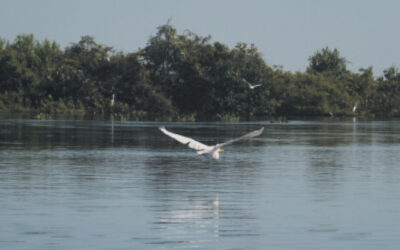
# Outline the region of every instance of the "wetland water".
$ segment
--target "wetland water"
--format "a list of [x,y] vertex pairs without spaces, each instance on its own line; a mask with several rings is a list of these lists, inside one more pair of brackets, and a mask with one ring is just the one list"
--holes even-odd
[[[312,122],[294,121],[287,124],[271,124],[267,122],[241,123],[163,123],[141,122],[0,120],[0,249],[158,249],[181,248],[245,249],[398,249],[400,241],[400,121],[345,122]],[[264,133],[259,137],[227,146],[218,161],[197,156],[192,150],[164,135],[156,128],[162,124],[173,132],[189,136],[207,144],[219,143],[264,126]]]

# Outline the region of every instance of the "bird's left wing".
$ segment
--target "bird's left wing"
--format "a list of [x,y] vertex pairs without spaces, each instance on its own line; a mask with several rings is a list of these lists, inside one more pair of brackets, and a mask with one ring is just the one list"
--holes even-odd
[[253,87],[253,85],[249,83],[246,79],[243,78],[242,81],[245,83],[251,88]]
[[199,150],[203,150],[210,147],[197,141],[191,138],[187,137],[175,133],[169,132],[171,131],[166,130],[166,128],[162,126],[163,127],[159,127],[160,132],[161,131],[168,136],[183,144],[186,144],[188,147],[198,151]]
[[220,148],[227,145],[234,143],[234,142],[250,138],[258,136],[263,132],[264,128],[263,126],[261,129],[253,131],[242,136],[234,139],[232,139],[223,143],[215,145]]

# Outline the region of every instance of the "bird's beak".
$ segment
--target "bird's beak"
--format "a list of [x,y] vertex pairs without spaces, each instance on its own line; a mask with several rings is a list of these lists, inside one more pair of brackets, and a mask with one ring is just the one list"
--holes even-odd
[[220,149],[219,147],[218,152],[223,152],[225,150],[221,148]]

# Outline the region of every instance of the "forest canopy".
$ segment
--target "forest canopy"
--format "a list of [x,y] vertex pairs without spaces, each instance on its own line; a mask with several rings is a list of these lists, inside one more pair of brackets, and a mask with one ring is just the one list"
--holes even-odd
[[[97,43],[92,36],[83,36],[80,41],[63,49],[54,41],[36,41],[33,35],[18,35],[13,43],[0,38],[0,112],[7,113],[27,112],[38,117],[61,114],[98,115],[112,115],[126,119],[139,120],[242,120],[288,116],[351,116],[355,114],[362,116],[384,116],[389,117],[400,116],[400,72],[393,66],[385,70],[382,77],[374,78],[372,67],[359,69],[358,73],[349,71],[346,66],[347,61],[336,48],[322,48],[309,57],[309,64],[305,72],[294,72],[284,71],[282,67],[268,65],[264,60],[259,50],[253,44],[239,43],[233,48],[219,42],[212,42],[210,35],[204,38],[188,30],[179,35],[173,26],[166,24],[159,27],[156,34],[149,39],[145,47],[130,53],[117,52],[111,47]],[[248,83],[262,85],[251,89]]]

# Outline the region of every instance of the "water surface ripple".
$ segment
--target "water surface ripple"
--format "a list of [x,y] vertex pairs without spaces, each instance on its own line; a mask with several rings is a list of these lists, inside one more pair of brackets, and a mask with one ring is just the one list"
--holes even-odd
[[[398,249],[400,242],[400,121],[345,122],[295,121],[285,124],[271,124],[267,122],[229,123],[163,123],[147,122],[10,120],[0,120],[0,249],[168,249],[172,248],[229,249]],[[157,130],[158,125],[166,125],[171,131],[190,136],[207,144],[219,143],[264,126],[264,132],[260,137],[228,146],[218,162],[197,156],[193,151],[167,137]]]

